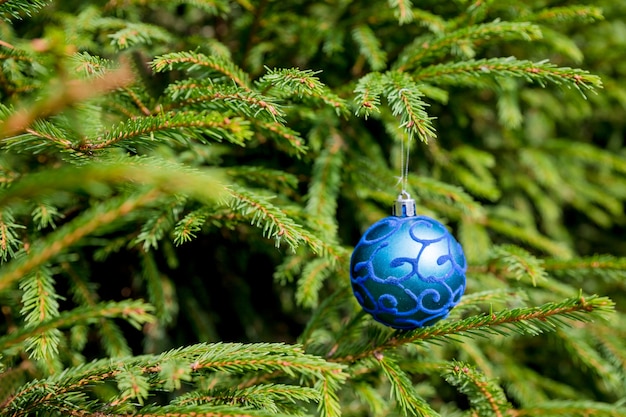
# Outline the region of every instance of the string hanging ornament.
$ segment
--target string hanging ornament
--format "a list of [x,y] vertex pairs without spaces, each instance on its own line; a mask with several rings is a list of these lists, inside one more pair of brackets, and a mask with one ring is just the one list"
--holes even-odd
[[367,229],[356,246],[351,257],[350,269],[351,283],[354,295],[363,309],[379,322],[392,328],[409,330],[431,325],[446,317],[452,308],[458,304],[466,288],[466,274],[467,265],[462,247],[442,223],[430,217],[416,214],[416,202],[407,191],[411,140],[405,145],[401,143],[401,191],[392,207],[392,215],[379,220]]

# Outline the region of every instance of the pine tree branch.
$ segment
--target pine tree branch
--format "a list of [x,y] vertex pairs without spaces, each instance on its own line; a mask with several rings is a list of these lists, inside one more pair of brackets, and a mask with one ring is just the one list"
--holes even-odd
[[617,404],[589,401],[566,401],[554,400],[544,404],[539,404],[527,408],[508,410],[506,415],[509,417],[531,417],[535,416],[550,417],[560,417],[564,416],[575,417],[626,417],[626,408],[621,404]]
[[229,207],[249,220],[255,227],[260,227],[266,237],[274,239],[277,247],[284,241],[293,250],[303,243],[316,253],[327,258],[333,262],[341,262],[346,259],[347,253],[342,247],[322,239],[299,224],[284,211],[270,202],[270,197],[256,194],[252,190],[241,187],[236,187],[232,185],[228,190],[232,198],[228,202]]
[[194,52],[177,52],[160,56],[154,59],[151,65],[156,72],[170,71],[175,70],[183,70],[192,73],[197,73],[199,77],[208,77],[215,78],[216,75],[224,75],[241,87],[249,90],[250,81],[248,75],[233,63],[225,58],[218,56],[207,56],[203,54]]
[[578,298],[572,298],[556,303],[549,303],[536,307],[510,309],[496,313],[479,315],[453,322],[442,322],[431,327],[426,327],[406,332],[397,331],[374,346],[369,346],[361,352],[339,356],[332,356],[331,360],[338,362],[351,362],[409,343],[435,342],[449,338],[453,339],[459,336],[469,337],[493,335],[505,335],[511,333],[517,333],[523,335],[535,335],[545,332],[552,331],[561,326],[568,325],[564,319],[586,322],[614,311],[614,303],[607,297],[590,296],[586,298],[582,296]]
[[245,409],[236,407],[220,406],[203,407],[206,408],[189,406],[184,407],[176,406],[167,406],[163,407],[147,408],[144,412],[143,410],[133,416],[140,417],[226,417],[293,417],[287,414],[270,412],[260,410]]
[[301,137],[299,133],[292,129],[277,122],[267,122],[255,119],[251,122],[262,131],[266,132],[269,136],[277,139],[278,145],[282,148],[286,148],[287,152],[300,156],[306,154],[308,150],[305,140]]
[[31,0],[27,2],[23,2],[16,0],[0,0],[0,17],[9,22],[13,19],[21,19],[25,16],[31,16],[52,1],[50,0]]
[[0,274],[0,292],[9,288],[12,284],[30,271],[47,262],[65,249],[79,241],[85,236],[91,233],[100,227],[123,217],[137,208],[155,201],[159,193],[150,191],[131,198],[126,196],[110,200],[104,210],[100,207],[85,211],[82,215],[63,227],[50,234],[44,239],[32,244],[27,255],[11,262]]
[[504,263],[507,271],[511,273],[518,281],[524,278],[530,278],[533,286],[537,286],[539,282],[547,279],[547,273],[543,266],[543,261],[535,257],[525,250],[513,245],[501,245],[493,248],[493,256],[496,261]]
[[595,22],[604,19],[602,9],[599,7],[583,5],[570,5],[562,7],[547,7],[536,13],[529,16],[524,16],[524,20],[546,24],[546,23],[557,24],[576,22],[581,24]]
[[450,383],[458,388],[464,394],[468,396],[474,412],[481,416],[503,417],[507,411],[512,408],[500,386],[472,367],[466,364],[458,362],[454,362],[453,364],[449,365],[443,374],[444,378]]
[[[574,362],[578,362],[583,367],[587,369],[592,375],[596,375],[603,389],[618,395],[624,390],[624,382],[622,376],[620,375],[621,369],[604,356],[597,350],[597,340],[589,336],[589,332],[584,332],[579,328],[570,329],[566,332],[561,330],[557,333],[560,346]],[[595,382],[589,381],[591,387]]]
[[233,198],[231,199],[230,206],[234,211],[239,212],[246,217],[250,218],[251,223],[255,226],[262,227],[263,232],[266,237],[274,238],[278,247],[283,240],[294,250],[304,239],[305,232],[300,224],[296,223],[284,213],[281,209],[269,202],[268,198],[263,196],[255,195],[251,192],[242,188],[231,188],[229,192]]
[[248,123],[240,118],[231,118],[217,112],[201,112],[186,111],[182,112],[170,112],[153,116],[149,116],[132,119],[121,123],[95,140],[82,142],[77,148],[82,151],[93,151],[103,149],[123,141],[144,138],[144,141],[149,143],[154,141],[155,137],[149,135],[157,133],[176,140],[188,140],[189,135],[185,134],[185,130],[199,134],[205,134],[219,141],[225,139],[235,144],[242,145],[252,135],[248,128]]
[[415,134],[423,143],[428,143],[429,139],[436,137],[435,129],[432,123],[433,118],[428,115],[425,108],[429,105],[422,99],[423,94],[420,90],[418,85],[406,74],[394,71],[383,74],[384,92],[392,112],[393,116],[401,116],[400,125],[407,133],[411,138]]
[[590,257],[578,257],[574,259],[569,259],[549,258],[544,260],[543,265],[546,270],[552,273],[559,274],[570,274],[575,275],[593,273],[593,272],[606,275],[613,275],[617,277],[622,276],[626,267],[626,258],[607,255],[598,255]]
[[319,292],[325,280],[334,273],[331,262],[327,259],[323,258],[317,258],[310,262],[303,268],[301,276],[297,284],[297,288],[295,296],[296,302],[300,305],[306,308],[313,308],[317,307],[319,299]]
[[251,90],[235,86],[216,85],[211,82],[203,82],[195,80],[184,80],[168,86],[165,92],[173,102],[163,108],[167,111],[173,107],[184,107],[192,105],[203,108],[225,112],[229,110],[249,117],[253,119],[272,121],[283,121],[284,112],[280,106],[273,98],[264,96]]
[[[466,49],[471,50],[471,45],[492,42],[496,40],[507,40],[520,39],[529,41],[541,38],[541,32],[538,26],[525,22],[494,21],[493,22],[465,27],[444,35],[434,38],[430,36],[416,39],[413,44],[409,45],[398,59],[394,68],[398,71],[404,72],[424,66],[424,63],[442,57],[455,47],[461,50]],[[472,50],[470,57],[474,54]]]
[[[282,374],[307,380],[324,380],[329,390],[337,389],[339,383],[347,378],[342,365],[330,363],[316,356],[305,354],[299,346],[265,343],[250,344],[230,343],[216,343],[193,345],[168,351],[158,355],[146,355],[127,358],[105,359],[67,369],[62,373],[23,386],[21,390],[10,397],[0,406],[14,417],[26,416],[33,411],[46,407],[49,402],[62,395],[77,392],[91,384],[120,377],[125,379],[124,372],[130,372],[137,378],[158,374],[164,385],[167,380],[162,372],[168,363],[177,363],[176,366],[198,375],[205,371],[220,371],[238,374],[245,374],[251,372],[260,372],[266,374],[278,371]],[[145,397],[147,390],[138,388],[137,392],[130,392],[128,398],[118,398],[118,401],[126,401],[132,398]],[[321,398],[323,403],[329,394],[323,394]],[[330,413],[329,417],[339,415]]]
[[172,42],[174,39],[173,35],[163,28],[155,25],[144,23],[125,23],[124,27],[108,35],[111,40],[111,44],[117,47],[118,50],[124,50],[139,45],[148,45],[159,42],[165,43]]
[[485,226],[494,231],[518,241],[524,242],[538,249],[554,256],[567,259],[572,257],[572,250],[563,243],[554,240],[542,235],[536,230],[528,229],[518,225],[512,224],[502,219],[495,218],[494,216],[487,216],[484,218]]
[[[131,350],[119,327],[111,320],[105,319],[101,319],[97,328],[101,338],[103,347],[110,357],[131,356]],[[73,299],[85,308],[92,308],[98,304],[98,297],[93,288],[90,288],[88,283],[85,278],[76,271],[71,263],[63,261],[60,265],[70,280],[71,284],[71,290],[74,295]]]
[[363,55],[367,60],[372,70],[377,71],[383,70],[387,64],[387,57],[386,52],[382,49],[379,41],[371,27],[364,25],[359,25],[352,30],[352,37],[359,47],[361,55]]
[[318,72],[310,70],[300,70],[296,68],[291,68],[287,69],[268,69],[267,73],[254,83],[264,94],[273,95],[280,98],[297,98],[303,100],[309,99],[315,102],[321,102],[335,109],[338,114],[345,114],[347,110],[346,102],[322,83],[316,75]]
[[[55,319],[59,314],[59,301],[62,297],[57,294],[55,283],[51,269],[44,264],[21,279],[19,287],[22,292],[22,308],[19,313],[24,319],[25,325],[22,329],[29,329]],[[51,362],[57,355],[61,335],[58,329],[51,328],[32,335],[26,342],[26,350],[32,358]]]
[[400,25],[411,22],[414,18],[414,14],[412,8],[412,4],[411,0],[388,0],[389,6],[394,10],[394,14],[398,20]]
[[435,417],[439,415],[431,408],[427,402],[416,393],[412,382],[409,377],[396,362],[385,356],[381,352],[374,352],[374,357],[377,361],[383,372],[391,384],[391,395],[399,405],[404,415],[412,415],[422,417]]
[[183,194],[205,203],[210,204],[224,197],[223,182],[221,173],[215,170],[199,170],[190,168],[186,166],[157,158],[133,158],[124,157],[114,160],[101,160],[96,163],[86,164],[78,167],[72,166],[49,170],[44,173],[36,173],[25,176],[6,190],[0,190],[0,207],[35,199],[56,191],[82,191],[91,194],[93,190],[103,186],[129,183],[149,185],[169,194]]
[[529,82],[534,82],[543,87],[549,82],[559,85],[561,84],[575,88],[583,94],[585,90],[593,91],[594,89],[603,87],[601,78],[584,70],[557,66],[546,61],[535,62],[524,60],[518,60],[512,57],[507,58],[494,58],[474,60],[468,60],[455,63],[449,63],[430,66],[417,70],[414,74],[414,80],[433,84],[452,85],[472,85],[484,77],[495,79],[502,77],[508,77],[521,78]]
[[337,378],[327,378],[329,377],[320,379],[316,385],[316,388],[321,392],[321,396],[318,408],[321,417],[341,417],[341,405],[337,393],[339,391],[340,385],[344,378],[343,377]]
[[1,211],[0,212],[0,261],[4,263],[8,259],[14,257],[18,251],[22,243],[19,237],[18,230],[26,227],[17,223],[10,209],[6,209]]
[[57,316],[37,324],[37,326],[23,327],[16,331],[7,335],[0,337],[0,351],[5,351],[24,342],[29,338],[50,330],[70,327],[82,323],[92,323],[101,318],[124,318],[136,327],[144,323],[150,322],[154,319],[150,313],[154,310],[152,306],[141,301],[131,300],[126,300],[119,302],[112,302],[95,304],[92,306],[80,307],[73,310],[62,312]]
[[58,113],[67,107],[84,101],[88,99],[130,84],[134,78],[131,70],[128,65],[124,65],[120,68],[112,71],[97,80],[71,80],[66,82],[61,90],[34,105],[17,110],[7,119],[0,123],[0,140],[24,132],[36,119],[45,118]]
[[384,89],[384,79],[383,74],[376,72],[371,72],[358,80],[357,84],[354,91],[356,94],[354,100],[357,106],[356,115],[363,115],[366,120],[372,112],[379,113],[380,97],[383,93]]
[[172,401],[171,405],[191,405],[206,404],[221,405],[248,404],[257,408],[261,407],[269,411],[279,413],[284,404],[289,403],[295,403],[298,401],[303,401],[307,402],[320,400],[320,392],[312,388],[293,385],[279,384],[269,384],[255,385],[239,389],[217,389],[209,391],[201,390],[182,395]]
[[344,156],[346,144],[339,132],[332,130],[328,138],[325,143],[324,148],[314,162],[312,176],[309,182],[309,189],[306,196],[306,205],[305,210],[316,220],[323,232],[323,238],[334,241],[337,227],[335,218],[342,177],[341,169],[344,163]]

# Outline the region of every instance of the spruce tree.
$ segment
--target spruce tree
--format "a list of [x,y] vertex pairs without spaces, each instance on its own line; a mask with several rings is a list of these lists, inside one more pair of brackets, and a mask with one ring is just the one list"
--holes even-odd
[[[626,269],[623,204],[626,199],[626,155],[623,150],[626,113],[625,1],[509,1],[223,0],[144,1],[140,0],[0,0],[0,305],[0,416],[184,417],[269,416],[626,416],[626,318],[621,307]],[[462,244],[468,262],[466,294],[445,321],[408,331],[389,329],[362,312],[350,288],[349,263],[353,247],[369,225],[390,214],[391,205],[403,186],[417,201],[417,211],[443,222]]]

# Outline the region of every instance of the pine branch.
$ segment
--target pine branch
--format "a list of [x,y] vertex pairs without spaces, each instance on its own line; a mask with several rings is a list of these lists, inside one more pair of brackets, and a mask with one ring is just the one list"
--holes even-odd
[[49,227],[53,229],[56,229],[55,219],[59,219],[65,216],[59,212],[57,208],[51,205],[44,202],[39,202],[41,203],[37,203],[31,214],[33,220],[36,224],[36,229],[39,230],[45,229]]
[[100,227],[110,223],[126,215],[138,207],[150,203],[155,200],[157,194],[153,192],[148,192],[131,198],[127,196],[110,200],[105,204],[86,211],[71,222],[51,233],[47,237],[32,244],[28,254],[19,258],[8,264],[0,274],[0,292],[8,289],[16,281],[29,272],[52,259],[60,253]]
[[69,58],[76,73],[81,74],[86,78],[95,77],[101,77],[114,68],[113,61],[98,56],[92,55],[85,51],[81,51],[74,54]]
[[428,404],[424,399],[417,395],[410,378],[400,367],[396,362],[379,352],[375,351],[374,356],[385,375],[391,384],[391,396],[398,404],[404,415],[411,415],[423,417],[439,416]]
[[584,54],[580,46],[571,37],[567,35],[547,27],[542,27],[543,38],[542,43],[546,44],[548,48],[552,49],[557,53],[569,58],[575,63],[580,65],[584,60]]
[[299,196],[298,192],[293,193],[298,189],[299,181],[298,177],[290,173],[277,169],[270,169],[260,166],[251,165],[245,166],[230,167],[226,170],[226,174],[231,178],[235,179],[240,182],[254,186],[261,187],[287,195]]
[[153,210],[146,222],[142,225],[139,233],[133,243],[140,244],[145,252],[151,249],[158,249],[159,243],[167,233],[171,232],[178,217],[178,214],[182,211],[184,203],[182,198],[174,198],[169,201],[165,202],[158,208]]
[[[131,356],[131,350],[119,327],[111,320],[100,319],[99,324],[97,328],[101,338],[103,348],[109,357]],[[73,299],[81,306],[90,308],[94,308],[98,303],[98,297],[95,290],[85,278],[75,270],[73,265],[68,262],[61,262],[61,267],[70,280],[70,289],[73,294]]]
[[288,153],[299,157],[307,153],[308,149],[304,140],[299,133],[292,129],[277,122],[266,122],[254,120],[252,123],[261,130],[277,141],[277,145]]
[[[55,282],[50,269],[44,265],[33,271],[21,279],[19,287],[22,292],[22,308],[20,313],[24,318],[25,324],[24,329],[30,329],[52,320],[59,315],[59,304],[58,300],[63,298],[57,294],[55,287]],[[26,349],[29,353],[31,358],[38,359],[51,359],[58,354],[58,346],[60,339],[60,333],[56,328],[51,328],[34,334],[26,341],[27,345]]]
[[354,101],[357,106],[357,110],[355,112],[357,116],[363,116],[366,120],[372,112],[379,113],[380,97],[384,91],[384,78],[382,74],[377,72],[371,72],[358,80],[357,84],[354,91],[356,93]]
[[318,409],[321,417],[340,417],[342,408],[337,393],[341,387],[341,383],[345,378],[341,376],[338,378],[323,378],[319,380],[315,387],[321,394]]
[[394,10],[394,14],[398,20],[399,24],[409,23],[413,21],[414,17],[411,0],[388,0],[389,6]]
[[[187,5],[195,7],[212,15],[218,15],[230,12],[230,3],[226,0],[155,0],[153,4],[162,6],[171,5]],[[118,8],[123,10],[132,4],[144,5],[143,0],[109,0],[107,3],[107,8],[114,9]]]
[[133,74],[126,64],[117,69],[110,71],[104,76],[96,80],[69,80],[64,83],[59,90],[39,101],[35,105],[19,108],[8,117],[0,123],[0,140],[25,132],[37,119],[43,119],[59,113],[69,106],[84,102],[89,99],[130,84],[133,79]]
[[149,251],[143,251],[141,260],[142,274],[144,278],[149,302],[155,309],[155,315],[159,321],[159,323],[168,324],[171,322],[175,315],[177,308],[176,302],[167,300],[173,298],[170,290],[171,286],[168,282],[167,278],[163,276],[159,270],[153,253]]
[[579,257],[571,259],[561,259],[549,258],[544,260],[544,268],[552,274],[559,276],[565,276],[588,279],[590,277],[598,278],[603,280],[620,281],[626,276],[626,258],[607,255],[598,255],[589,257]]
[[17,48],[10,44],[3,41],[0,45],[0,59],[5,60],[13,60],[17,62],[33,64],[35,62],[35,58],[32,53],[22,49]]
[[365,404],[368,410],[371,414],[369,415],[377,416],[388,415],[390,408],[385,394],[381,394],[369,381],[359,381],[352,384],[355,397],[362,403]]
[[436,35],[441,35],[445,30],[448,24],[444,18],[427,10],[416,8],[414,7],[410,10],[413,16],[413,20],[420,25],[425,27],[431,32]]
[[172,100],[172,105],[186,107],[190,106],[210,110],[215,110],[225,113],[230,112],[243,115],[261,121],[275,121],[284,122],[283,118],[285,114],[282,108],[274,99],[242,87],[217,85],[209,81],[205,82],[194,80],[184,80],[168,86],[165,92]]
[[173,231],[174,243],[177,246],[190,241],[197,237],[196,233],[200,231],[203,225],[206,221],[209,215],[205,207],[201,209],[195,210],[188,213],[181,219],[176,224]]
[[564,401],[554,400],[544,404],[538,404],[531,407],[508,411],[507,416],[512,417],[529,417],[533,416],[552,417],[570,416],[573,417],[622,417],[626,416],[626,408],[621,404],[615,404],[590,401]]
[[423,94],[420,90],[418,85],[406,74],[395,71],[383,74],[384,90],[385,94],[393,115],[400,116],[400,126],[408,133],[409,137],[416,135],[423,143],[428,143],[428,140],[436,136],[435,130],[432,124],[432,119],[425,110],[428,104],[422,100]]
[[324,145],[324,148],[316,159],[313,166],[312,176],[309,182],[309,188],[306,198],[306,205],[305,210],[311,217],[315,219],[323,238],[330,240],[334,240],[337,228],[336,221],[337,202],[339,195],[342,177],[342,168],[344,164],[344,151],[345,143],[339,132],[333,130]]
[[184,407],[176,406],[166,406],[164,407],[147,407],[138,413],[133,415],[137,417],[185,417],[193,415],[195,417],[285,417],[291,417],[289,414],[277,413],[260,410],[255,410],[236,407],[222,406],[201,407],[195,406],[188,406]]
[[607,297],[590,296],[592,297],[571,298],[555,303],[549,303],[536,307],[517,308],[490,314],[484,314],[467,318],[454,322],[441,322],[431,327],[426,327],[406,332],[394,332],[390,337],[384,336],[382,340],[374,346],[368,346],[364,351],[353,354],[347,354],[343,356],[333,356],[331,360],[339,362],[352,362],[372,355],[376,352],[382,352],[409,343],[436,342],[450,338],[495,335],[506,335],[512,333],[534,336],[546,332],[550,332],[562,326],[568,325],[568,320],[586,322],[596,318],[602,318],[607,314],[614,311],[614,303]]
[[464,253],[469,265],[484,263],[487,259],[492,242],[491,237],[481,219],[476,219],[469,216],[463,216],[460,220],[457,231],[458,240],[464,248]]
[[533,256],[525,250],[513,245],[501,245],[493,247],[493,256],[495,260],[504,263],[507,271],[511,273],[518,281],[522,279],[530,278],[533,286],[537,286],[539,282],[547,279],[547,273],[543,266],[543,261]]
[[0,259],[2,263],[6,262],[9,258],[13,258],[17,253],[22,243],[18,230],[26,227],[16,222],[11,210],[9,209],[4,210],[0,211]]
[[512,57],[506,58],[493,58],[463,61],[456,63],[450,63],[434,65],[418,70],[414,74],[414,80],[441,85],[448,85],[467,86],[479,81],[484,77],[492,79],[503,77],[521,78],[528,82],[533,82],[545,87],[548,82],[569,87],[574,87],[584,95],[584,91],[591,91],[602,86],[601,78],[584,70],[560,67],[546,61],[534,62],[523,60],[518,60]]
[[74,145],[73,140],[74,135],[62,127],[46,120],[35,120],[31,126],[26,129],[24,134],[12,138],[8,138],[3,142],[7,150],[21,152],[29,152],[35,154],[42,153],[46,151],[70,150]]
[[537,231],[513,224],[502,219],[499,219],[494,216],[485,216],[485,225],[492,230],[517,241],[526,243],[535,248],[559,258],[572,258],[572,250],[563,243],[554,240],[542,235]]
[[320,398],[320,392],[312,388],[293,385],[279,384],[262,384],[238,389],[216,389],[209,392],[203,391],[196,391],[181,396],[172,401],[172,405],[197,405],[201,404],[224,405],[229,405],[231,406],[244,404],[252,408],[266,410],[270,412],[277,413],[288,411],[291,405],[295,405],[297,401],[306,402],[319,402]]
[[602,168],[607,168],[620,174],[626,175],[626,159],[622,156],[606,149],[602,149],[583,142],[576,142],[569,140],[552,139],[545,143],[545,148],[548,152],[561,154],[571,160],[581,163],[593,169]]
[[[458,218],[464,215],[468,215],[472,218],[479,220],[485,218],[484,209],[472,196],[466,193],[461,187],[454,185],[426,176],[416,176],[409,174],[409,185],[420,192],[424,204],[428,206],[440,208],[448,212],[445,214]],[[441,202],[441,205],[437,205],[436,202]]]
[[171,139],[182,142],[188,141],[190,134],[202,142],[206,142],[205,135],[217,141],[225,140],[243,146],[246,140],[250,138],[252,134],[248,127],[249,123],[238,117],[230,118],[218,112],[208,111],[195,112],[190,110],[180,112],[169,112],[162,114],[131,119],[121,123],[103,134],[95,140],[86,141],[76,147],[82,151],[93,151],[103,149],[117,144],[130,145],[137,142],[149,145],[164,139]]
[[538,12],[528,16],[524,16],[524,20],[545,24],[547,23],[552,24],[575,23],[586,24],[595,22],[604,19],[602,9],[599,7],[583,5],[569,5],[562,7],[551,7],[543,8]]
[[501,193],[493,173],[496,163],[494,155],[470,146],[461,146],[454,149],[450,153],[441,150],[442,154],[437,157],[446,160],[445,165],[459,181],[463,187],[476,196],[493,201],[500,199]]
[[[568,329],[568,332],[558,331],[558,342],[560,346],[566,352],[573,362],[586,369],[599,380],[602,388],[617,395],[624,391],[626,387],[621,369],[617,367],[598,352],[596,343],[598,342],[587,333],[580,332],[580,329]],[[595,385],[596,381],[592,380],[588,382],[591,385]]]
[[153,60],[151,64],[153,69],[157,72],[180,70],[189,72],[198,78],[210,78],[220,82],[224,76],[236,83],[240,88],[249,89],[250,81],[248,75],[241,69],[228,59],[222,56],[207,56],[203,54],[194,52],[177,52],[159,56]]
[[329,296],[323,299],[316,309],[313,310],[311,317],[298,339],[307,350],[314,354],[325,355],[328,359],[334,353],[331,347],[331,354],[325,354],[329,351],[318,350],[319,346],[314,345],[320,342],[314,335],[334,318],[339,321],[339,317],[337,306],[342,304],[351,299],[352,295],[348,285],[347,285],[334,292]]
[[464,363],[454,362],[444,371],[443,375],[447,382],[455,386],[464,394],[468,396],[471,406],[473,412],[480,416],[487,416],[502,417],[512,408],[500,386],[472,367]]
[[312,308],[317,307],[319,300],[319,292],[325,280],[335,273],[332,267],[332,263],[328,260],[323,258],[317,258],[306,264],[303,269],[298,284],[295,296],[297,303],[303,307]]
[[21,19],[25,16],[31,16],[50,3],[50,0],[31,0],[27,2],[16,0],[4,0],[0,2],[0,15],[5,21],[9,22],[13,19]]
[[483,311],[485,306],[489,306],[493,311],[494,305],[511,306],[509,305],[525,306],[528,298],[527,294],[521,290],[504,288],[505,289],[498,289],[482,291],[468,294],[465,294],[459,303],[451,312],[449,318],[454,319],[462,317],[468,312],[472,311],[476,313]]
[[381,49],[381,45],[373,30],[368,25],[359,25],[352,30],[352,38],[358,45],[361,55],[365,57],[370,66],[373,71],[379,71],[384,69],[387,65],[387,56],[385,51]]
[[108,35],[111,40],[111,44],[115,46],[118,50],[122,50],[137,46],[138,45],[150,45],[155,42],[166,43],[172,42],[174,39],[172,35],[162,27],[144,23],[126,23],[122,29]]
[[477,45],[489,43],[495,40],[525,40],[529,41],[541,38],[541,31],[537,26],[526,22],[517,22],[496,21],[488,23],[464,27],[453,32],[436,37],[429,36],[417,39],[403,51],[394,66],[396,70],[404,72],[414,70],[424,66],[424,64],[444,56],[451,51],[472,58],[475,53],[472,48]]
[[23,327],[16,331],[0,337],[0,351],[6,351],[15,347],[23,343],[28,339],[42,333],[48,332],[55,329],[68,328],[78,324],[87,324],[98,323],[100,318],[122,318],[126,320],[135,327],[138,328],[143,324],[153,320],[151,313],[154,309],[151,305],[147,304],[142,301],[129,300],[119,302],[97,303],[90,306],[81,307],[68,311],[64,311],[49,319],[30,326]]
[[39,198],[55,191],[80,191],[92,194],[97,194],[99,188],[128,183],[149,185],[169,194],[185,195],[198,201],[210,204],[222,198],[224,194],[221,175],[217,170],[197,170],[175,163],[157,158],[133,158],[123,157],[115,160],[102,160],[97,163],[85,164],[79,167],[71,166],[49,170],[44,173],[36,173],[25,176],[6,190],[0,190],[0,206],[8,206],[24,201]]
[[230,187],[228,191],[233,197],[228,204],[231,209],[241,214],[250,220],[251,224],[262,229],[263,235],[269,238],[273,238],[277,247],[284,241],[293,251],[302,243],[307,244],[314,252],[318,252],[322,254],[329,251],[335,257],[341,256],[331,246],[309,232],[291,218],[282,210],[271,203],[268,197],[255,194],[249,190],[239,187]]
[[[26,385],[1,405],[14,417],[26,416],[31,412],[49,407],[49,402],[58,396],[80,391],[90,384],[108,380],[122,381],[125,393],[109,405],[115,406],[130,399],[147,399],[148,389],[154,387],[154,381],[147,387],[142,382],[152,380],[147,378],[151,375],[159,375],[157,386],[164,387],[171,379],[165,379],[164,369],[172,375],[181,375],[175,369],[190,370],[192,375],[199,375],[208,371],[219,371],[238,374],[253,372],[271,373],[275,371],[305,380],[321,380],[328,391],[321,391],[321,408],[329,399],[330,391],[336,389],[347,376],[340,365],[330,363],[311,355],[304,354],[299,347],[280,344],[259,343],[255,344],[218,343],[193,345],[165,352],[159,355],[146,355],[114,360],[106,359],[67,369],[63,373],[38,381],[34,381]],[[170,409],[166,406],[152,412],[163,412]],[[175,368],[167,370],[168,364],[177,364]],[[138,384],[125,384],[133,378]],[[237,408],[238,412],[245,414],[246,409]],[[186,407],[173,406],[180,410]],[[207,410],[207,408],[194,408],[198,410]],[[328,417],[339,415],[331,413]]]
[[334,93],[320,81],[316,75],[319,73],[311,70],[301,70],[294,68],[287,69],[268,69],[266,74],[255,82],[257,89],[268,95],[273,95],[283,99],[288,98],[309,99],[315,102],[321,102],[335,109],[338,115],[346,113],[347,109],[345,101]]

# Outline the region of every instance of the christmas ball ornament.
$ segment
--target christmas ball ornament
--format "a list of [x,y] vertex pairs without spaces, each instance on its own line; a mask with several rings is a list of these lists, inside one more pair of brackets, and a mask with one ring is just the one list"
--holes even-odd
[[460,300],[466,286],[466,260],[461,246],[441,223],[429,217],[415,215],[415,203],[406,192],[402,192],[393,206],[393,215],[376,222],[366,231],[355,248],[351,258],[350,273],[353,292],[362,308],[376,320],[388,326],[399,329],[411,329],[431,325],[447,316],[449,312]]

